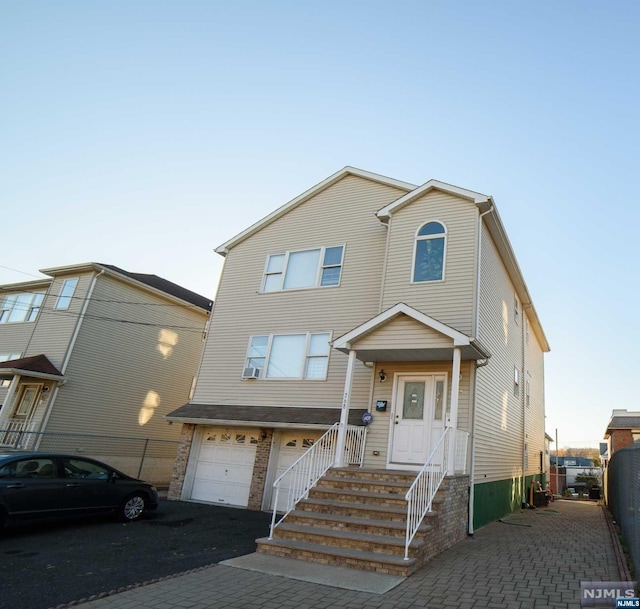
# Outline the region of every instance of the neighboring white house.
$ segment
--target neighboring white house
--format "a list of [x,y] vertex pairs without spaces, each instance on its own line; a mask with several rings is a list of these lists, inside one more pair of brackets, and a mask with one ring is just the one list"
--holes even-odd
[[[179,430],[162,417],[189,398],[203,346],[203,336],[212,304],[210,300],[155,275],[132,273],[111,265],[89,263],[41,270],[49,277],[38,280],[0,286],[0,445],[22,448],[81,450],[86,454],[103,458],[130,473],[137,474],[140,457],[127,454],[134,445],[144,447],[144,440],[178,440]],[[176,450],[174,441],[164,446],[156,441],[147,453],[144,475],[158,482],[168,482]],[[133,439],[116,441],[116,437]]]

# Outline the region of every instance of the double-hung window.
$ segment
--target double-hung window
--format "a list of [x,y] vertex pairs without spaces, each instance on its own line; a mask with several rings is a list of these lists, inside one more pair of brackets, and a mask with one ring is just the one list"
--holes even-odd
[[299,251],[290,251],[268,256],[262,288],[262,292],[270,292],[294,289],[337,286],[340,282],[343,259],[344,246],[332,246]]
[[34,322],[36,318],[45,296],[45,292],[26,292],[24,293],[14,294],[6,296],[0,307],[0,323]]
[[446,239],[446,230],[443,224],[434,220],[423,225],[418,231],[416,237],[413,276],[413,282],[420,282],[441,281],[444,277],[445,249]]
[[328,365],[330,333],[300,333],[300,334],[266,335],[257,335],[251,337],[244,367],[259,369],[259,378],[321,380],[326,378]]

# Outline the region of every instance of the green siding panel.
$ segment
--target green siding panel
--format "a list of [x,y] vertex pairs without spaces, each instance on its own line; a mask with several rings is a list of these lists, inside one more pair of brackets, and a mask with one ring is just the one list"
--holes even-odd
[[[521,477],[474,485],[474,530],[481,527],[521,508]],[[531,482],[534,478],[539,480],[541,476],[527,476],[525,481],[527,492]]]

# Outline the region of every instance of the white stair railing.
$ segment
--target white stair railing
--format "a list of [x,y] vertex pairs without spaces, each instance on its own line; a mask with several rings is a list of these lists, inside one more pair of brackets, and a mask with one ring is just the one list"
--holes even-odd
[[[273,515],[270,530],[269,539],[273,539],[273,531],[292,510],[299,501],[307,497],[309,491],[326,472],[329,468],[335,465],[339,423],[336,423],[322,436],[274,482],[273,486],[275,491]],[[346,433],[344,457],[346,464],[362,466],[364,454],[367,427],[348,425]],[[281,491],[287,493],[282,517],[276,521],[280,495]]]
[[409,546],[426,514],[431,510],[433,499],[448,470],[449,454],[449,444],[453,436],[455,442],[455,429],[447,427],[405,496],[407,503],[407,514],[405,548],[404,560],[408,560]]

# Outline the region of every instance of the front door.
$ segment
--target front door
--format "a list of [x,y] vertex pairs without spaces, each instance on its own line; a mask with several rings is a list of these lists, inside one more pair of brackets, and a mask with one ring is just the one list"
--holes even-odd
[[28,419],[33,410],[42,388],[42,384],[25,384],[21,386],[16,407],[14,411],[14,418]]
[[398,377],[394,399],[394,407],[391,440],[391,463],[397,464],[423,466],[444,431],[445,411],[445,384],[446,376],[442,374],[431,374],[429,375],[403,375]]

